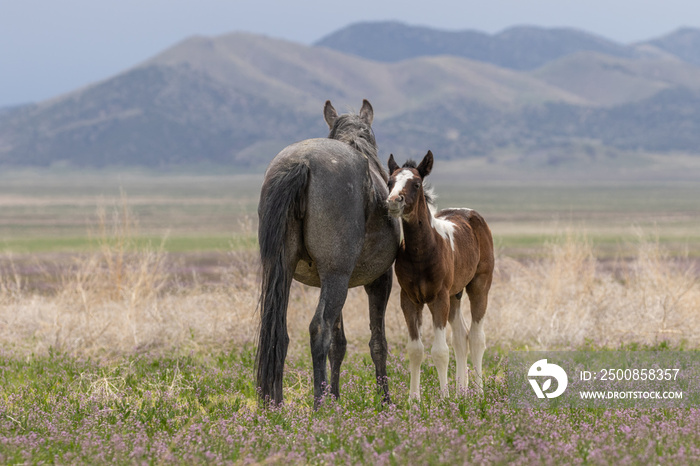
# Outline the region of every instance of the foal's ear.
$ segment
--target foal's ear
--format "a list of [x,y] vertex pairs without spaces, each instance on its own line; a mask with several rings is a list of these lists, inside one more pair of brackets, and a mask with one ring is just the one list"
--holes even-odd
[[400,168],[394,159],[393,154],[390,154],[390,156],[388,162],[389,173],[390,175]]
[[433,165],[433,153],[429,150],[426,155],[418,166],[417,170],[421,177],[424,178],[429,175],[432,169]]
[[366,124],[371,125],[373,121],[373,109],[371,103],[367,99],[363,99],[363,103],[362,107],[360,111],[360,117]]
[[324,107],[324,118],[330,129],[332,129],[336,120],[337,120],[338,116],[337,112],[329,100],[327,100]]

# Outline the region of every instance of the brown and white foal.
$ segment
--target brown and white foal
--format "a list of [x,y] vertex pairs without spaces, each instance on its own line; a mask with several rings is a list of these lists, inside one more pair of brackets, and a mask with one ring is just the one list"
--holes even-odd
[[[470,209],[446,209],[434,214],[430,205],[432,193],[424,191],[423,180],[432,171],[433,155],[429,150],[419,165],[409,160],[401,169],[395,162],[392,154],[388,162],[390,176],[387,204],[390,215],[401,218],[404,238],[395,263],[395,272],[401,288],[401,305],[408,328],[410,339],[407,350],[411,373],[410,397],[420,398],[420,368],[424,353],[421,337],[422,309],[427,303],[432,315],[435,335],[431,353],[436,366],[443,395],[447,393],[447,372],[449,357],[445,328],[448,321],[452,327],[456,366],[457,390],[463,390],[468,383],[467,368],[467,356],[470,351],[479,389],[483,392],[482,361],[485,345],[483,322],[494,269],[494,257],[492,236],[488,225],[478,213]],[[470,301],[472,322],[468,337],[466,324],[460,309],[460,301],[465,288]]]

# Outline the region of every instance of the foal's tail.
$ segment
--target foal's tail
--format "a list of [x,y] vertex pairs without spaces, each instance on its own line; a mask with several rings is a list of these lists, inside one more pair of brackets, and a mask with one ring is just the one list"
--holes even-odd
[[296,163],[276,172],[264,182],[258,211],[259,219],[258,233],[262,271],[262,284],[259,304],[261,315],[261,320],[256,359],[257,383],[263,400],[279,403],[282,401],[282,389],[283,371],[289,339],[287,332],[286,317],[290,287],[294,271],[290,262],[286,245],[290,224],[303,217],[305,209],[305,192],[309,177],[309,167],[302,163]]

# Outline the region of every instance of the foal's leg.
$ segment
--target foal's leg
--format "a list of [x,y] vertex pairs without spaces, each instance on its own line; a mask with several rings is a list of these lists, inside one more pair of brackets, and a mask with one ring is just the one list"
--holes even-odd
[[331,374],[331,379],[330,383],[331,393],[334,397],[339,398],[339,386],[340,368],[346,353],[347,342],[344,331],[343,316],[341,312],[332,328],[331,342],[329,350],[329,355]]
[[349,275],[327,275],[322,277],[320,298],[313,318],[309,327],[312,358],[314,374],[314,407],[318,408],[324,393],[324,387],[327,383],[327,357],[330,349],[332,328],[339,320],[347,294],[349,279]]
[[472,320],[469,336],[469,341],[470,351],[476,374],[476,380],[478,388],[483,392],[483,384],[482,361],[486,345],[483,327],[483,320],[488,302],[488,294],[490,287],[492,278],[490,274],[480,274],[475,276],[466,288],[470,301]]
[[421,340],[422,310],[423,305],[414,304],[402,289],[401,296],[401,305],[407,325],[410,339],[407,345],[407,356],[409,360],[410,374],[410,390],[409,395],[411,398],[420,399],[420,375],[421,365],[424,355],[424,346]]
[[431,354],[437,370],[440,386],[441,394],[445,397],[448,393],[447,378],[447,374],[449,362],[449,350],[446,337],[446,329],[449,313],[449,298],[446,291],[440,294],[434,302],[429,304],[433,319],[434,337]]
[[452,337],[452,343],[454,348],[456,363],[456,379],[457,391],[463,391],[467,387],[468,381],[467,365],[468,345],[467,326],[460,309],[461,299],[456,296],[450,296],[450,308],[449,321],[453,332]]
[[368,296],[371,337],[369,344],[371,356],[375,366],[375,371],[378,387],[383,393],[383,401],[390,404],[386,366],[388,350],[385,334],[385,316],[387,303],[391,292],[393,275],[391,267],[386,273],[370,284],[365,286],[365,290]]

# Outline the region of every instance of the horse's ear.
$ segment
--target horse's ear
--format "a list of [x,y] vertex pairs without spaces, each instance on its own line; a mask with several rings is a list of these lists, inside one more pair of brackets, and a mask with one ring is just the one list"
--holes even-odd
[[433,165],[433,153],[429,150],[426,155],[418,166],[417,170],[421,177],[424,178],[429,175],[432,169]]
[[400,168],[394,159],[393,154],[390,154],[390,156],[388,162],[389,173],[390,175]]
[[337,112],[329,100],[327,100],[324,107],[324,118],[330,129],[332,129],[338,117]]
[[373,121],[373,109],[371,103],[367,99],[363,99],[363,104],[360,113],[360,117],[363,121],[369,125],[371,125]]

